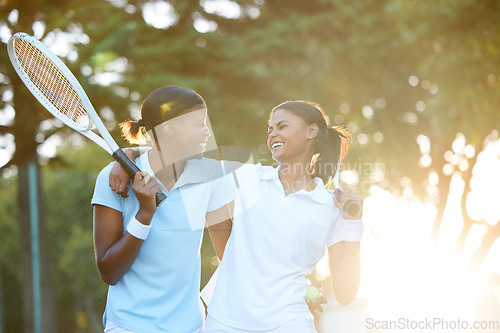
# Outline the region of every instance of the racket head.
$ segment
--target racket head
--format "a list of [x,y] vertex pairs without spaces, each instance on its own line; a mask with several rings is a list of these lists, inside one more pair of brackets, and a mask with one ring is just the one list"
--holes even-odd
[[68,126],[80,132],[85,132],[91,130],[93,114],[97,115],[82,87],[67,66],[46,46],[35,38],[25,33],[16,33],[9,38],[8,45],[8,55],[15,70],[28,89],[49,112]]

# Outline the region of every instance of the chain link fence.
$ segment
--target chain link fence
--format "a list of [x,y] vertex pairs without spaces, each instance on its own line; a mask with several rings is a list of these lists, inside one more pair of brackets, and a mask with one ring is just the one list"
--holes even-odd
[[[90,203],[98,170],[94,172],[86,172],[57,168],[43,167],[39,173],[40,193],[39,198],[40,254],[42,333],[63,332],[90,333],[103,331],[102,316],[105,306],[107,286],[100,278],[96,267],[93,247],[92,210]],[[29,224],[30,214],[29,207],[19,202],[25,197],[21,194],[26,186],[26,178],[22,169],[4,175],[0,181],[0,333],[36,332],[33,316],[33,287]],[[202,286],[206,283],[215,269],[217,259],[206,231],[202,247]]]

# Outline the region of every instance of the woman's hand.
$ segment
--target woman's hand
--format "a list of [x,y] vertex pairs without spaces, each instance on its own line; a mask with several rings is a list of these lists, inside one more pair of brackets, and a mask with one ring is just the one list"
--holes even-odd
[[158,183],[155,178],[151,177],[147,172],[138,172],[135,176],[132,188],[140,204],[139,210],[136,216],[138,220],[144,224],[148,224],[157,209],[155,197],[156,194],[161,191],[161,187]]
[[[117,162],[115,162],[112,168],[110,173],[109,184],[113,191],[114,191],[120,195],[124,198],[128,198],[128,189],[127,185],[130,181],[130,177],[122,166]],[[133,162],[137,156],[137,152],[131,148],[124,148],[123,151]]]
[[306,298],[305,300],[309,308],[309,311],[314,315],[318,312],[323,312],[323,304],[325,304],[328,302],[326,298],[322,296],[322,287],[318,285],[314,285],[312,286],[308,286]]
[[[360,220],[362,217],[362,213],[363,201],[362,197],[351,192],[350,188],[348,188],[340,192],[340,196],[334,195],[334,202],[341,212],[345,220]],[[345,209],[347,204],[350,200],[354,204],[358,203],[359,207],[356,213],[352,215]]]

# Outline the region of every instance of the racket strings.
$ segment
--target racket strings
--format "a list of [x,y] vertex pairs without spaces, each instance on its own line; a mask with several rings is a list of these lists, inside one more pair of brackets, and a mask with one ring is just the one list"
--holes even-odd
[[79,96],[65,76],[53,62],[38,49],[28,42],[22,39],[16,39],[14,42],[14,49],[16,57],[24,71],[32,83],[55,108],[66,117],[80,126],[85,126],[90,128],[91,124],[85,108]]

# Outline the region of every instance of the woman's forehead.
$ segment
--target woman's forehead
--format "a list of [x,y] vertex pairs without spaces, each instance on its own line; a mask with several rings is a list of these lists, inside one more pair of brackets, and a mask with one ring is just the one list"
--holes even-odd
[[276,109],[272,114],[269,120],[269,125],[277,124],[278,123],[282,121],[286,121],[290,122],[302,120],[303,122],[302,118],[289,111],[285,109]]
[[206,118],[207,114],[207,109],[206,107],[204,108],[200,108],[187,113],[184,115],[190,116],[193,118]]
[[188,122],[203,121],[206,119],[207,115],[207,109],[205,108],[200,108],[195,110],[187,112],[188,113],[183,113],[174,118],[171,119],[170,122]]

